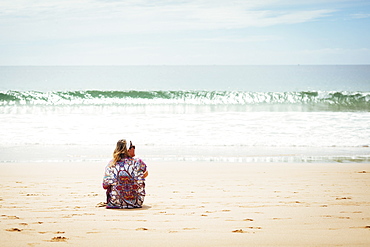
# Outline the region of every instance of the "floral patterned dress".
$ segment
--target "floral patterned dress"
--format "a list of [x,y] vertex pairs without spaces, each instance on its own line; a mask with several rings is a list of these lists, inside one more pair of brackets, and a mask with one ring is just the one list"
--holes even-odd
[[145,163],[140,159],[126,158],[119,161],[114,164],[113,161],[110,161],[105,170],[105,175],[103,179],[103,188],[107,190],[107,204],[106,208],[122,209],[125,208],[141,208],[144,200],[145,194],[145,181],[144,174],[147,168]]

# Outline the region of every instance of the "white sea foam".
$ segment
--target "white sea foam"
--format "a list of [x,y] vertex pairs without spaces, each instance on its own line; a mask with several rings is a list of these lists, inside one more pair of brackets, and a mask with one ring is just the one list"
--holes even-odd
[[[332,85],[337,85],[334,79],[339,77],[325,75],[321,81],[316,82],[316,73],[323,73],[327,69],[341,73],[338,68],[324,67],[311,67],[305,72],[306,80],[315,81],[314,87],[306,91],[291,91],[299,77],[290,78],[289,85],[280,91],[272,89],[275,82],[272,75],[267,85],[272,91],[252,91],[253,87],[245,86],[242,91],[234,89],[218,91],[216,86],[208,90],[169,90],[169,85],[167,90],[122,90],[121,84],[117,83],[114,92],[105,87],[100,90],[88,90],[86,84],[83,90],[72,89],[70,84],[68,90],[46,90],[34,91],[41,87],[37,83],[44,70],[56,70],[54,75],[57,79],[61,72],[60,68],[38,68],[38,76],[30,78],[31,90],[24,91],[14,88],[7,88],[0,92],[0,115],[1,119],[0,138],[0,162],[26,160],[65,160],[69,161],[84,160],[104,160],[110,157],[117,140],[128,137],[134,141],[140,155],[150,160],[219,161],[242,162],[265,161],[296,161],[345,160],[368,161],[370,141],[370,91],[347,90],[352,87],[351,80],[357,78],[353,70],[359,68],[362,76],[356,89],[366,88],[368,67],[340,67],[349,70],[341,75],[346,76],[346,84],[338,89],[326,86],[328,77]],[[233,73],[237,71],[244,81],[255,79],[244,72],[245,67],[223,68]],[[288,72],[282,67],[265,67],[261,70],[269,72]],[[23,69],[11,68],[16,76]],[[182,81],[182,69],[175,77]],[[84,69],[94,75],[96,68]],[[20,155],[21,150],[29,150],[28,155]],[[149,74],[159,68],[146,68]],[[106,79],[117,80],[115,73]],[[196,74],[195,78],[205,80],[203,76]],[[83,80],[71,75],[70,80]],[[229,78],[236,80],[235,74],[229,74]],[[121,71],[122,68],[112,68],[111,71]],[[300,72],[306,68],[293,68]],[[212,81],[203,81],[211,85]],[[214,72],[213,68],[206,67]]]

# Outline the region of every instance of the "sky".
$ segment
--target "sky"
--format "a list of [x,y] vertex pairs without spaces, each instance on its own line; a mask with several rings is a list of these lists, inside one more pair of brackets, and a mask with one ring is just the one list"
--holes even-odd
[[0,0],[0,66],[31,65],[259,65],[314,64],[370,64],[370,0],[364,0],[187,0],[36,0]]

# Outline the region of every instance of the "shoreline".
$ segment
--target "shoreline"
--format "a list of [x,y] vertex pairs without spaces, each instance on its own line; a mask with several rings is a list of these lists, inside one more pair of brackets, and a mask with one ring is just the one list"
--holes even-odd
[[[294,147],[234,146],[184,146],[175,145],[169,146],[163,145],[156,147],[149,145],[140,145],[137,149],[137,156],[147,161],[154,162],[214,162],[247,163],[263,163],[267,162],[288,163],[370,163],[370,149],[368,145],[353,147]],[[93,145],[71,144],[57,144],[53,145],[35,144],[2,144],[0,150],[0,163],[45,163],[72,162],[76,163],[85,162],[107,162],[111,157],[113,148],[112,145],[97,144]]]
[[147,195],[142,209],[126,210],[108,210],[98,205],[105,200],[105,192],[101,186],[105,163],[91,162],[57,163],[0,163],[1,210],[0,225],[0,236],[2,240],[2,246],[50,246],[50,242],[58,242],[62,245],[83,246],[99,246],[113,244],[138,244],[142,246],[330,246],[366,246],[370,244],[370,197],[368,191],[370,183],[370,163],[238,163],[210,162],[147,162],[149,173],[146,183]]

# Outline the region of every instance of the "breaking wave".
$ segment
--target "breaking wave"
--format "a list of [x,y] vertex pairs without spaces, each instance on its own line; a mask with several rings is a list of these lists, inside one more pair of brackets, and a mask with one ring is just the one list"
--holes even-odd
[[254,92],[232,91],[107,91],[87,90],[85,91],[62,91],[50,92],[28,91],[6,91],[0,92],[0,106],[25,105],[52,105],[56,106],[61,105],[153,105],[176,105],[180,104],[189,105],[246,105],[250,106],[263,105],[301,105],[313,107],[311,110],[333,110],[340,111],[344,110],[363,111],[370,111],[370,92],[337,92],[333,91],[291,92]]

